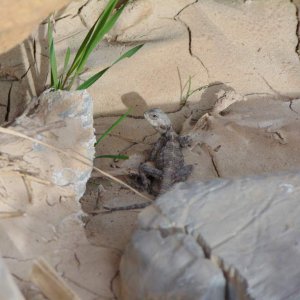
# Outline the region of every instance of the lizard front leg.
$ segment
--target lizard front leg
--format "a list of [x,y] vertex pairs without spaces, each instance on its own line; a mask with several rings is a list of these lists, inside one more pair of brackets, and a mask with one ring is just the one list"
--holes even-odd
[[187,180],[188,176],[192,173],[193,167],[192,165],[185,165],[173,175],[173,178],[174,182],[183,182]]
[[155,161],[156,157],[158,153],[162,148],[164,145],[166,141],[166,137],[165,136],[161,136],[155,144],[151,151],[149,158],[150,161]]

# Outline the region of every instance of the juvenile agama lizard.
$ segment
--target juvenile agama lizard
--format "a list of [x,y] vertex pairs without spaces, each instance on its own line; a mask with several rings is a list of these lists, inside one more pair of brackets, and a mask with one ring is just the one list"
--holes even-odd
[[[153,128],[161,134],[161,136],[155,144],[150,154],[148,161],[139,165],[139,174],[143,185],[149,193],[151,190],[151,180],[148,178],[151,177],[159,181],[160,185],[159,192],[159,196],[170,189],[172,185],[178,182],[186,181],[188,177],[192,172],[193,166],[184,164],[184,157],[181,149],[188,146],[191,142],[191,138],[188,136],[179,136],[174,130],[168,116],[161,109],[155,108],[147,111],[144,114],[145,119],[151,124]],[[138,209],[143,208],[152,204],[152,201],[142,203],[112,208],[104,207],[110,211]]]

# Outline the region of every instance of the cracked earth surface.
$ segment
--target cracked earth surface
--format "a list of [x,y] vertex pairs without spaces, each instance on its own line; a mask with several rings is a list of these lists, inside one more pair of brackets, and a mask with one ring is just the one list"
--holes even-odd
[[[189,181],[218,178],[234,178],[249,175],[298,169],[300,164],[298,148],[300,80],[299,45],[299,1],[271,1],[267,2],[251,1],[238,2],[169,0],[171,1],[136,0],[129,5],[117,25],[91,57],[82,79],[100,70],[133,45],[145,43],[144,47],[133,57],[115,66],[97,83],[90,90],[94,103],[96,137],[100,135],[130,106],[133,111],[97,149],[97,154],[126,154],[130,156],[129,161],[95,160],[96,166],[112,173],[126,175],[128,168],[136,168],[158,136],[143,119],[143,112],[149,107],[160,107],[168,112],[177,132],[191,133],[195,141],[193,148],[185,151],[186,162],[196,167]],[[75,281],[78,290],[84,290],[85,299],[118,299],[118,267],[119,260],[134,228],[137,212],[127,212],[108,214],[90,213],[100,209],[102,204],[117,205],[131,204],[142,200],[119,186],[100,178],[92,178],[85,197],[82,201],[84,210],[89,213],[85,229],[89,241],[100,249],[112,249],[114,265],[107,267],[109,285],[103,296],[94,283],[88,288]],[[25,103],[44,89],[48,75],[46,39],[46,23],[44,22],[25,42],[0,57],[0,104],[1,122],[11,121],[23,110]],[[103,8],[104,2],[90,0],[73,2],[67,8],[55,13],[56,31],[55,36],[58,60],[63,61],[64,53],[68,46],[74,51]],[[229,91],[235,91],[244,100],[231,106],[222,115],[211,115],[214,105]],[[183,85],[191,78],[191,90],[195,92],[181,105]],[[104,187],[99,197],[99,186]],[[199,87],[210,85],[206,90]],[[181,84],[178,76],[180,72]]]

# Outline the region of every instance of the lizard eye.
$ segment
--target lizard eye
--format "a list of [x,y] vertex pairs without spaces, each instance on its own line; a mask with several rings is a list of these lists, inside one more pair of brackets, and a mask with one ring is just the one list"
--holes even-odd
[[158,115],[154,114],[152,114],[152,118],[155,119],[159,118],[158,117]]

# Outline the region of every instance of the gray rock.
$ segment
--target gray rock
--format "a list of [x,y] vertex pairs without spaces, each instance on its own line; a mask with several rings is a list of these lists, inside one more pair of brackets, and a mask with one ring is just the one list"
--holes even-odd
[[[260,177],[254,177],[235,180],[215,180],[205,183],[178,184],[174,189],[157,200],[155,205],[143,211],[139,216],[138,228],[126,250],[121,262],[121,288],[124,299],[256,299],[263,300],[300,299],[300,249],[299,245],[300,231],[299,181],[300,173],[293,173]],[[226,285],[222,278],[223,273],[226,278]]]
[[[81,219],[83,214],[79,201],[85,190],[86,183],[91,173],[93,163],[95,135],[94,137],[92,97],[85,91],[45,91],[42,95],[34,99],[25,112],[6,128],[1,128],[0,143],[0,192],[0,251],[7,266],[13,275],[26,299],[42,299],[41,292],[37,286],[32,286],[30,275],[33,265],[37,259],[42,258],[63,277],[72,290],[83,299],[94,299],[96,293],[103,293],[106,275],[99,275],[105,264],[112,265],[110,258],[114,254],[107,255],[97,247],[90,244],[86,237]],[[74,251],[81,267],[80,273],[74,259]],[[89,283],[97,277],[100,282],[91,287]],[[71,277],[74,282],[80,282],[80,286],[66,280]],[[107,290],[104,298],[108,298],[111,291]],[[8,297],[4,299],[14,299]]]
[[[94,157],[95,150],[94,146],[95,140],[93,125],[93,110],[92,99],[87,91],[64,91],[60,90],[56,91],[46,90],[28,107],[26,111],[11,124],[11,128],[42,141],[47,142],[61,150],[70,153],[70,157],[66,161],[66,155],[58,153],[59,158],[65,163],[56,165],[52,160],[56,159],[56,151],[40,144],[33,144],[32,154],[26,153],[26,161],[36,161],[38,156],[45,166],[43,164],[44,169],[51,169],[51,173],[47,172],[47,176],[54,184],[65,188],[69,186],[75,194],[76,200],[79,200],[85,191],[86,183],[90,176],[92,169],[92,161]],[[73,149],[79,159],[86,161],[85,165],[75,159],[71,156],[74,156]],[[4,153],[5,149],[1,142],[1,151]],[[38,167],[41,167],[41,162]]]
[[122,289],[122,295],[123,299],[185,299],[189,300],[196,299],[205,299],[218,300],[224,299],[225,281],[222,272],[208,260],[205,257],[202,249],[192,236],[181,233],[176,231],[172,234],[164,233],[157,230],[150,230],[147,234],[142,230],[138,230],[134,235],[131,243],[127,249],[121,263]]

